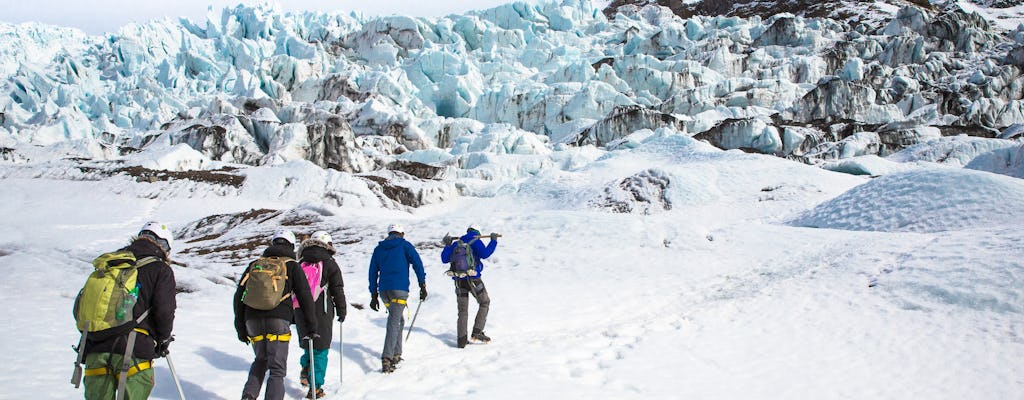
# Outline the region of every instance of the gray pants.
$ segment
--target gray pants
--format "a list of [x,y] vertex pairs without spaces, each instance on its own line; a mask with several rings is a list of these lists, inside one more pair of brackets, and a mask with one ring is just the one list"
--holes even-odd
[[291,334],[288,320],[273,318],[258,318],[246,321],[247,334],[252,338],[263,336],[262,340],[252,342],[252,347],[255,354],[255,359],[251,365],[248,378],[243,389],[243,394],[257,399],[265,377],[269,369],[269,376],[266,380],[265,400],[280,400],[284,398],[285,392],[284,378],[287,372],[287,362],[289,345],[289,341],[269,340],[267,335]]
[[458,309],[457,330],[457,336],[462,337],[467,336],[468,312],[468,297],[471,293],[478,303],[478,309],[474,322],[473,333],[481,332],[484,330],[489,309],[490,300],[485,287],[481,279],[477,278],[471,278],[464,280],[456,280],[455,283]]
[[402,352],[402,332],[404,328],[404,312],[409,294],[409,291],[393,290],[381,292],[381,300],[385,303],[388,313],[388,317],[385,341],[382,354],[382,358],[390,358],[401,356]]

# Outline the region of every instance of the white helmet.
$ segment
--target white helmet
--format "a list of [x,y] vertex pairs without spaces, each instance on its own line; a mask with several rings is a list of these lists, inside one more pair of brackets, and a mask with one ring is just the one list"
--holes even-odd
[[481,232],[479,224],[475,223],[470,223],[467,229],[467,233],[472,230],[472,231]]
[[322,231],[317,231],[311,234],[310,239],[322,242],[332,246],[333,240],[331,236],[328,232],[320,230]]
[[387,231],[389,233],[395,232],[404,234],[406,232],[405,231],[404,227],[400,224],[395,223],[388,226]]
[[144,232],[150,232],[157,237],[166,241],[169,247],[173,247],[173,234],[170,230],[167,225],[158,222],[152,221],[148,222],[140,228],[139,233],[140,235]]
[[280,230],[275,233],[271,239],[271,243],[278,239],[283,239],[294,245],[296,242],[296,237],[294,233],[289,230]]

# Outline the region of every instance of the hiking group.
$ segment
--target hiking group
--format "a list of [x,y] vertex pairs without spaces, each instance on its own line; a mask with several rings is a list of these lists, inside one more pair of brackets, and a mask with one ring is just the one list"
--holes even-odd
[[[176,306],[176,283],[169,259],[174,236],[165,224],[148,222],[125,248],[100,255],[93,262],[94,269],[75,301],[74,314],[81,335],[72,383],[77,387],[84,381],[84,398],[98,400],[147,399],[154,386],[153,359],[165,357],[181,398],[185,398],[169,354]],[[257,399],[265,383],[264,400],[284,399],[291,325],[295,324],[301,350],[300,384],[309,388],[305,398],[322,398],[335,317],[341,330],[347,311],[341,268],[333,258],[336,252],[330,233],[318,230],[299,243],[295,233],[284,230],[275,233],[261,256],[246,266],[233,296],[234,325],[239,341],[251,346],[254,354],[241,399]],[[375,246],[369,264],[370,309],[378,312],[382,301],[388,315],[384,344],[381,354],[381,373],[392,373],[402,361],[402,334],[405,324],[404,313],[410,291],[410,268],[418,280],[420,305],[427,298],[425,266],[414,246],[405,239],[405,229],[397,223],[387,227],[387,237]],[[496,249],[498,234],[489,234],[490,242],[484,246],[478,225],[470,225],[463,236],[456,238],[446,235],[440,261],[451,265],[446,274],[453,279],[458,309],[456,347],[463,348],[470,342],[486,343],[491,340],[484,333],[490,300],[481,278],[484,266],[481,260],[490,257]],[[479,303],[471,335],[467,335],[469,294]]]

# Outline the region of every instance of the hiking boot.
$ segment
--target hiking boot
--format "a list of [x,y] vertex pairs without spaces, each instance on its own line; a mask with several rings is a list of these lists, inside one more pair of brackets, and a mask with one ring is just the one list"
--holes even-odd
[[476,332],[472,334],[471,339],[477,342],[485,343],[489,343],[491,340],[489,337],[484,334],[484,332],[480,331],[481,332]]
[[309,382],[309,368],[304,366],[301,370],[300,373],[300,383],[303,387],[307,387],[310,385]]
[[314,393],[312,389],[308,392],[305,398],[307,399],[322,398],[326,395],[325,394],[322,388],[317,388],[315,392],[315,396],[314,398]]
[[397,356],[393,356],[392,359],[393,366],[397,368],[397,367],[404,359],[399,355],[395,355]]
[[395,362],[391,358],[387,357],[382,357],[382,367],[381,372],[386,374],[394,372],[396,367]]
[[465,336],[459,336],[457,340],[457,347],[460,348],[465,348],[468,342],[467,337]]

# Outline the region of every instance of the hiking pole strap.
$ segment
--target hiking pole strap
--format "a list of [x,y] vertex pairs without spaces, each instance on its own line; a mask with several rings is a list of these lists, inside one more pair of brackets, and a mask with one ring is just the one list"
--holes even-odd
[[167,361],[170,372],[175,384],[178,391],[180,400],[186,400],[185,396],[182,389],[180,382],[175,369],[173,363],[168,353],[168,355],[163,356]]
[[409,328],[406,339],[406,343],[408,341],[415,323],[416,317],[417,317],[420,310],[420,308],[423,302],[421,301],[420,301],[417,306],[416,310],[414,314],[411,322]]
[[71,382],[77,390],[80,386],[83,372],[82,367],[85,356],[85,345],[87,341],[87,338],[91,321],[86,321],[79,345],[76,350],[78,352]]
[[133,360],[133,355],[135,340],[137,333],[134,329],[129,333],[126,345],[126,350],[122,360],[122,365],[120,370],[116,395],[116,400],[123,400],[125,395],[127,376]]

